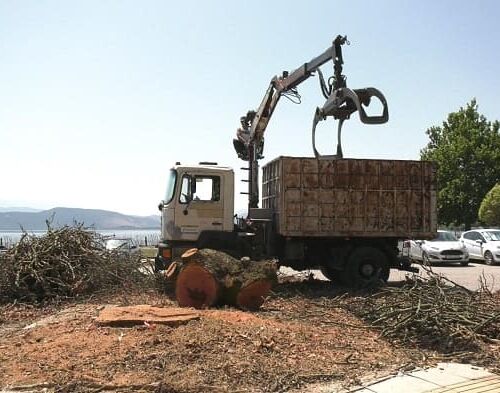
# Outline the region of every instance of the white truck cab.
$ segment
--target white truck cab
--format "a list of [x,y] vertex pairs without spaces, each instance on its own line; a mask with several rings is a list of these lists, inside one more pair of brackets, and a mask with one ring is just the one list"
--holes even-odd
[[[234,172],[232,168],[218,165],[212,162],[202,162],[198,165],[182,165],[178,163],[170,169],[168,176],[165,197],[161,202],[159,207],[162,213],[162,222],[161,226],[162,236],[159,257],[165,261],[157,261],[162,265],[168,264],[171,258],[186,248],[195,247],[203,237],[216,234],[220,239],[221,233],[232,233],[234,229]],[[173,253],[172,248],[179,251]]]

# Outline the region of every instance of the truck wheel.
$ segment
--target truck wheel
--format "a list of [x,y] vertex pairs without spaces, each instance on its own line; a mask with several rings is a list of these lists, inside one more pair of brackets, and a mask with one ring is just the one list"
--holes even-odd
[[494,261],[492,253],[490,251],[486,251],[484,255],[485,264],[488,265],[493,265],[494,263]]
[[161,271],[166,269],[165,264],[160,260],[161,259],[157,257],[155,258],[154,267],[154,272],[157,273]]
[[342,271],[333,269],[331,267],[327,266],[321,266],[320,269],[321,272],[327,279],[336,284],[342,284],[343,280],[342,279]]
[[379,249],[372,247],[359,247],[351,253],[345,266],[345,277],[346,283],[350,286],[361,288],[378,285],[388,280],[390,271],[386,255]]

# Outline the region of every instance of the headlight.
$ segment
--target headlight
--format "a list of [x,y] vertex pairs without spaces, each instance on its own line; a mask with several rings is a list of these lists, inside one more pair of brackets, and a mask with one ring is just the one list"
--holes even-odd
[[430,249],[437,251],[439,251],[439,248],[435,247],[430,247]]

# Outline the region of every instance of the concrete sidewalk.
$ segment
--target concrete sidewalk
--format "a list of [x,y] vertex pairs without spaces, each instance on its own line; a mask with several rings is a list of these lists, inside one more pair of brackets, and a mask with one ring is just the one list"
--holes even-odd
[[349,393],[463,393],[500,393],[500,376],[493,374],[482,368],[464,364],[450,363],[440,363],[436,367],[428,369],[409,372],[404,372],[392,377],[357,388],[349,391]]

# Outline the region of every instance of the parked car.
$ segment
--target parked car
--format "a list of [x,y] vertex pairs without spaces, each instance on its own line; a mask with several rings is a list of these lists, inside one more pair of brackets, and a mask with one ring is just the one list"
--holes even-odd
[[108,250],[118,250],[116,251],[132,254],[139,252],[139,249],[132,239],[128,238],[113,238],[105,239],[105,248]]
[[496,263],[500,263],[500,229],[477,229],[475,230],[471,230],[463,233],[460,240],[466,247],[469,253],[471,259],[483,260],[487,265],[492,265]]
[[411,261],[420,262],[424,264],[443,263],[458,263],[463,266],[467,266],[469,262],[469,254],[465,246],[457,239],[453,233],[449,231],[439,230],[436,237],[431,240],[408,240],[403,243],[403,256],[407,256]]

